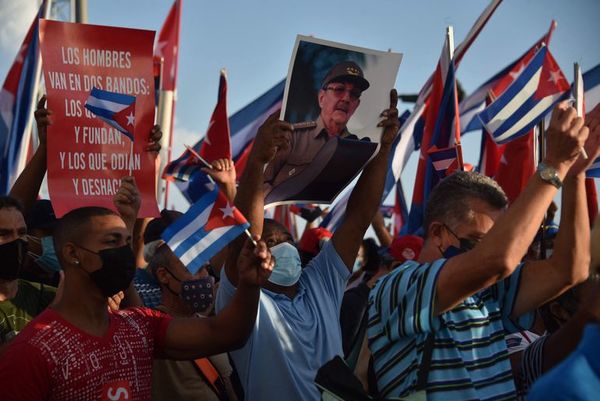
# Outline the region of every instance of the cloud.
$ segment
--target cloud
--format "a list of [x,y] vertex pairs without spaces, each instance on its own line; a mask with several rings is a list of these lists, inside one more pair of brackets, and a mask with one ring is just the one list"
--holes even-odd
[[13,62],[17,52],[36,13],[39,7],[39,3],[35,0],[0,0],[0,10],[3,10],[0,14],[0,79],[3,80]]

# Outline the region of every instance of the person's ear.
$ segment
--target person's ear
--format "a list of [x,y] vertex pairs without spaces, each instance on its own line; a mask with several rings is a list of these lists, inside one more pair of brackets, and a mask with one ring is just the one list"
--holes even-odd
[[427,238],[438,248],[442,248],[444,243],[443,236],[443,230],[444,224],[439,222],[435,221],[431,223],[427,229]]
[[323,106],[323,100],[326,93],[327,92],[323,89],[321,89],[319,90],[318,99],[319,107],[322,108]]
[[60,251],[60,255],[62,256],[62,260],[69,265],[79,265],[81,262],[81,258],[79,255],[79,251],[77,247],[71,242],[67,242]]

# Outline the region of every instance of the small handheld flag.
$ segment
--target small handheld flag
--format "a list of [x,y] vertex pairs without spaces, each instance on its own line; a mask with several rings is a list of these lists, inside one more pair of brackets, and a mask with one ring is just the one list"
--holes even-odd
[[193,275],[213,256],[242,233],[247,232],[249,224],[245,218],[226,198],[220,190],[216,189],[203,195],[187,212],[164,231],[162,238],[173,252]]
[[119,131],[134,141],[135,115],[135,105],[136,100],[135,96],[128,95],[102,90],[95,87],[91,91],[84,107],[94,114],[99,118]]
[[485,128],[492,136],[496,143],[503,144],[526,134],[551,110],[556,103],[568,97],[570,85],[546,46],[542,45],[528,65],[507,89],[484,110],[478,115]]

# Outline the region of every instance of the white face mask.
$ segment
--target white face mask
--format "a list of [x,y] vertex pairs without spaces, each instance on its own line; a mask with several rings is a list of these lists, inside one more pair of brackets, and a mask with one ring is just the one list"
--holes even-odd
[[293,286],[299,279],[302,271],[299,253],[295,246],[287,242],[284,242],[270,248],[272,254],[275,258],[275,266],[268,280],[272,283],[282,286]]

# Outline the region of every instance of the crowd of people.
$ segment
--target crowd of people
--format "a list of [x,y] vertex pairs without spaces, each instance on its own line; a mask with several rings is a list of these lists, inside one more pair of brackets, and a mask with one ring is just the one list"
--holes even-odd
[[[47,126],[52,122],[43,97],[36,112],[40,146],[8,195],[0,198],[0,398],[4,400],[320,400],[326,392],[348,400],[595,400],[600,392],[600,222],[590,223],[584,182],[586,169],[600,154],[600,106],[595,107],[584,120],[565,102],[555,108],[547,131],[547,153],[517,200],[510,204],[502,189],[493,179],[474,172],[457,171],[438,183],[427,201],[422,236],[392,236],[379,210],[392,146],[399,129],[396,91],[391,89],[389,108],[382,112],[380,146],[351,191],[343,221],[333,233],[308,223],[301,238],[295,238],[282,223],[264,217],[265,166],[293,145],[294,126],[271,115],[259,129],[242,177],[237,177],[232,160],[218,159],[205,171],[248,220],[252,237],[239,236],[193,275],[161,238],[162,231],[182,216],[183,211],[165,210],[155,219],[139,219],[140,196],[133,177],[123,177],[113,208],[89,207],[74,209],[57,220],[50,201],[36,199],[46,170]],[[339,78],[322,90],[338,104],[356,102],[365,85]],[[560,229],[548,233],[545,216],[561,188]],[[149,152],[158,152],[161,133],[158,126],[149,133]],[[534,251],[541,241],[552,250],[547,258]],[[364,238],[371,225],[377,238]],[[326,368],[340,358],[345,362]],[[334,93],[331,84],[343,88]],[[589,158],[580,157],[584,148]]]

